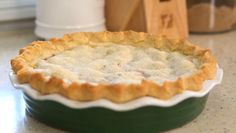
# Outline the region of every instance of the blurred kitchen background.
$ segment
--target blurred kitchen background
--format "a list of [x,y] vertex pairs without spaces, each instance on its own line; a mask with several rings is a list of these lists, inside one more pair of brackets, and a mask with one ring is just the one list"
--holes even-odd
[[0,31],[4,31],[17,29],[22,28],[32,28],[36,25],[34,24],[35,14],[35,9],[36,0],[0,0]]
[[54,37],[60,37],[66,33],[82,31],[102,31],[107,30],[114,31],[131,30],[147,32],[157,35],[165,35],[170,38],[188,39],[195,44],[211,49],[216,57],[220,66],[224,69],[224,78],[222,84],[211,92],[206,108],[200,116],[192,122],[183,127],[170,131],[172,133],[199,132],[218,133],[236,133],[236,120],[234,117],[236,110],[236,81],[235,83],[236,75],[236,30],[236,0],[0,0],[0,119],[0,132],[3,133],[40,133],[47,132],[54,133],[63,132],[40,123],[25,114],[25,105],[20,91],[13,88],[9,80],[8,75],[11,69],[9,63],[10,59],[16,56],[19,49],[36,40],[47,39]]
[[69,2],[66,0],[41,0],[0,0],[0,31],[30,28],[34,28],[34,32],[37,37],[48,39],[54,37],[61,37],[63,34],[68,33],[82,31],[101,31],[108,30],[113,31],[132,30],[146,32],[159,35],[165,35],[171,38],[188,38],[189,32],[194,33],[219,33],[229,31],[236,28],[236,0],[164,0],[85,0],[72,0]]

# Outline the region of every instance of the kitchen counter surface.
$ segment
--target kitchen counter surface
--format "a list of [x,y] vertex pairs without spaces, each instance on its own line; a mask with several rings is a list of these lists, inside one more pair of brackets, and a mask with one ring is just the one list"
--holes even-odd
[[[212,35],[191,35],[190,38],[191,42],[192,42],[211,49],[217,58],[219,65],[223,68],[224,72],[224,77],[221,85],[219,85],[213,89],[210,94],[205,108],[203,112],[194,120],[186,125],[176,129],[166,132],[167,133],[236,133],[236,116],[235,118],[236,111],[236,81],[236,31],[231,32]],[[41,123],[27,115],[25,111],[25,104],[22,95],[21,91],[14,89],[10,82],[8,74],[10,70],[10,65],[9,63],[10,59],[17,55],[19,48],[23,47],[34,40],[38,40],[33,33],[33,29],[28,29],[24,30],[8,31],[0,32],[0,133],[64,133],[64,131],[52,128]]]

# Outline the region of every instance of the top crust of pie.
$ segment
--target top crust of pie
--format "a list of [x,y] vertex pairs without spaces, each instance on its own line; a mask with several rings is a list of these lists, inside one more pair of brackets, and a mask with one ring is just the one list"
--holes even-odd
[[[163,36],[159,37],[150,35],[146,33],[141,33],[130,31],[124,32],[98,32],[94,33],[88,32],[84,32],[69,34],[59,39],[52,39],[48,41],[37,41],[33,42],[28,46],[20,50],[19,55],[10,61],[14,72],[15,72],[20,83],[28,83],[42,94],[58,93],[70,99],[82,101],[90,101],[103,98],[119,103],[126,102],[144,96],[150,96],[162,99],[168,99],[179,93],[188,90],[196,91],[201,90],[204,81],[215,78],[216,68],[216,61],[210,50],[201,48],[184,40],[170,40]],[[101,70],[100,66],[108,63],[108,68]],[[150,58],[154,57],[156,54],[158,61],[153,62]],[[131,51],[142,51],[147,52],[141,56],[138,52]],[[80,69],[73,69],[73,64]],[[150,57],[144,58],[145,54],[150,55]],[[173,68],[165,65],[169,63]],[[148,77],[144,72],[149,72]],[[168,55],[172,59],[166,59]],[[179,60],[174,61],[175,57]],[[104,56],[103,53],[109,53]],[[153,71],[148,71],[149,68]],[[152,73],[157,73],[158,76]],[[114,75],[119,75],[118,78]],[[176,74],[169,74],[173,72]]]

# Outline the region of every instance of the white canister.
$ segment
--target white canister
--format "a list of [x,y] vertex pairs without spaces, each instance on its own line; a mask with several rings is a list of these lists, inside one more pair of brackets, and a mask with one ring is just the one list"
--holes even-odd
[[104,0],[37,0],[36,9],[36,25],[35,34],[39,37],[47,39],[54,37],[60,37],[67,33],[85,31],[102,31],[106,30],[105,26],[104,7]]

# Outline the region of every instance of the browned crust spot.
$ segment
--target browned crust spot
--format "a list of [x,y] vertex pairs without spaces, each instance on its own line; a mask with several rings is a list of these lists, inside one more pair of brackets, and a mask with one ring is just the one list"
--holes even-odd
[[[126,102],[144,96],[151,96],[160,99],[168,99],[179,93],[181,93],[187,90],[197,91],[201,90],[204,81],[215,78],[216,71],[216,61],[210,50],[201,48],[184,40],[170,40],[163,36],[159,37],[150,35],[146,33],[140,33],[131,31],[119,32],[109,32],[98,32],[94,33],[88,32],[84,32],[69,34],[60,39],[54,38],[48,41],[35,41],[26,47],[20,50],[18,56],[11,60],[11,65],[13,70],[16,74],[17,78],[20,83],[29,83],[33,89],[37,89],[40,93],[45,94],[58,93],[70,99],[82,101],[89,101],[104,98],[119,103]],[[38,58],[44,59],[52,56],[65,50],[71,49],[82,44],[90,44],[97,43],[100,42],[110,42],[134,45],[148,45],[160,49],[170,51],[178,51],[184,54],[195,56],[201,60],[202,64],[197,72],[187,77],[181,77],[175,81],[166,81],[161,85],[152,81],[144,80],[139,84],[103,84],[93,85],[89,83],[80,83],[74,82],[70,84],[66,83],[58,77],[51,77],[48,79],[41,73],[33,71],[36,62]]]

